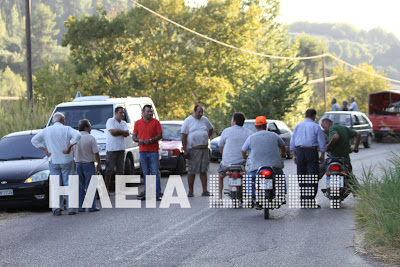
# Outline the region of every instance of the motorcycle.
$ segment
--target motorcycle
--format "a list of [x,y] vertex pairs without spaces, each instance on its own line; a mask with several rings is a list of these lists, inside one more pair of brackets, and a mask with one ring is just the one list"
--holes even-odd
[[326,177],[326,188],[321,190],[325,197],[331,200],[331,208],[340,208],[340,204],[352,191],[351,183],[351,179],[350,175],[346,166],[346,159],[342,157],[328,157],[325,171]]
[[269,211],[271,210],[280,208],[284,204],[286,203],[285,198],[285,181],[283,176],[277,175],[272,167],[262,166],[257,170],[256,175],[255,185],[256,193],[256,205],[258,205],[258,209],[264,209],[264,219],[269,219]]
[[243,178],[245,175],[245,165],[243,164],[233,164],[229,166],[228,166],[226,174],[228,177],[228,182],[229,190],[226,194],[230,195],[229,196],[233,201],[233,206],[234,208],[238,208],[243,201]]

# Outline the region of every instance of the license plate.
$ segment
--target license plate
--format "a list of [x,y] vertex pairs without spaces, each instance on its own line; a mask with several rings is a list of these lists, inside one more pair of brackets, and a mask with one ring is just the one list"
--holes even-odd
[[380,130],[385,131],[389,131],[392,129],[389,127],[381,127]]
[[242,181],[239,177],[238,179],[229,178],[228,185],[231,186],[240,186],[242,185]]
[[164,151],[164,149],[161,154],[161,155],[166,157],[167,155],[168,157],[168,151]]
[[262,190],[269,190],[273,189],[273,180],[271,179],[265,179],[264,181],[260,181],[260,186],[258,187]]
[[7,189],[5,190],[0,190],[0,196],[13,196],[13,189]]
[[[335,182],[340,180],[340,187],[344,187],[344,176],[335,176],[337,177],[332,177],[333,182],[335,183]],[[330,187],[331,186],[330,181],[331,181],[331,177],[329,176],[327,176],[327,180],[326,181],[327,187]]]

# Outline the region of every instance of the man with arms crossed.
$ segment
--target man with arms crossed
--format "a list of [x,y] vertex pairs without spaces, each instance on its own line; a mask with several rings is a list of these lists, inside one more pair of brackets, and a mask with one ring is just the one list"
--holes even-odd
[[106,144],[107,152],[105,175],[105,183],[108,191],[110,186],[111,177],[114,172],[116,168],[115,175],[123,175],[124,160],[125,154],[125,146],[124,137],[129,136],[129,130],[126,123],[123,119],[125,114],[123,107],[116,107],[114,117],[107,120],[106,127]]
[[[82,136],[77,131],[70,127],[65,125],[65,118],[62,113],[56,112],[53,116],[53,125],[44,129],[32,138],[31,142],[36,147],[45,151],[46,154],[49,158],[49,163],[50,175],[58,175],[60,178],[60,186],[68,186],[68,176],[74,174],[74,168],[73,155],[70,153],[71,147],[78,143]],[[64,205],[63,196],[60,196],[60,208],[52,208],[54,216],[60,216]],[[69,215],[73,215],[76,213],[74,208],[68,208],[68,196],[67,199],[67,208]]]
[[204,111],[202,105],[198,104],[195,105],[193,114],[185,119],[181,129],[182,139],[182,144],[185,156],[188,156],[188,180],[189,190],[188,197],[194,197],[194,187],[195,175],[199,172],[203,190],[202,196],[211,196],[207,189],[207,173],[209,165],[209,153],[208,142],[213,130],[213,126],[207,118],[202,115]]
[[231,164],[240,164],[246,161],[242,158],[241,151],[243,145],[246,140],[253,132],[243,127],[245,117],[243,113],[237,112],[233,114],[231,122],[231,127],[227,128],[222,132],[221,137],[219,143],[219,149],[222,155],[222,160],[220,164],[218,169],[219,179],[219,199],[222,199],[223,184],[223,180],[226,175],[227,169]]
[[[151,174],[156,176],[156,200],[160,202],[162,193],[160,183],[159,162],[159,146],[158,142],[162,137],[162,128],[160,123],[157,119],[153,118],[153,109],[151,105],[144,105],[142,112],[142,119],[136,121],[134,127],[134,131],[132,137],[134,141],[139,143],[140,161],[143,173],[145,177],[144,181],[146,187],[146,176]],[[145,194],[142,198],[142,200],[145,200]]]

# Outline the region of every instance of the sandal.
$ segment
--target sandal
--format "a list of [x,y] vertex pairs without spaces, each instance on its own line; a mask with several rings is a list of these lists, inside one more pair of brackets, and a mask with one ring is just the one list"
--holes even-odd
[[194,197],[194,196],[193,192],[189,192],[187,196],[190,197]]
[[213,196],[210,192],[206,191],[207,192],[203,192],[201,196]]

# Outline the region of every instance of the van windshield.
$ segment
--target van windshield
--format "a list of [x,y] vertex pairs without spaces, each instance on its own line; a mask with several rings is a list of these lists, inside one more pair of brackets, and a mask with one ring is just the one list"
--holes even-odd
[[[66,122],[65,125],[71,126],[73,128],[78,129],[78,124],[79,120],[84,119],[88,119],[91,124],[93,129],[106,129],[106,123],[109,118],[113,117],[113,104],[107,105],[96,105],[82,106],[62,107],[58,107],[55,112],[60,112],[64,114]],[[49,125],[53,124],[52,117]]]

